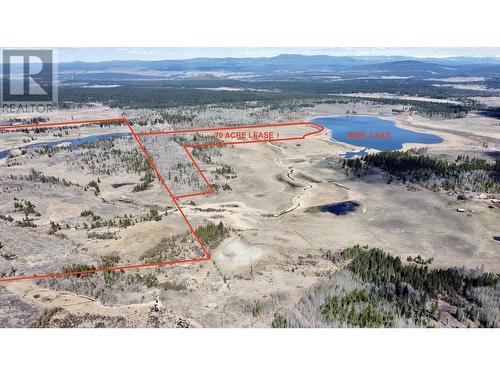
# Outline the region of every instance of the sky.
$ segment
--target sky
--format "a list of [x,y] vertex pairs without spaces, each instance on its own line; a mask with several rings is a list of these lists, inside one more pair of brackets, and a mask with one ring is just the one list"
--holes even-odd
[[237,58],[248,57],[270,57],[282,54],[321,55],[342,56],[405,56],[419,58],[440,58],[462,56],[500,58],[500,48],[433,48],[422,47],[418,48],[397,48],[393,47],[387,48],[364,48],[360,47],[352,48],[279,48],[275,47],[257,48],[228,48],[224,47],[196,48],[141,48],[130,48],[57,48],[58,62],[84,61],[91,62],[117,60],[152,60],[183,59],[201,57],[233,57]]

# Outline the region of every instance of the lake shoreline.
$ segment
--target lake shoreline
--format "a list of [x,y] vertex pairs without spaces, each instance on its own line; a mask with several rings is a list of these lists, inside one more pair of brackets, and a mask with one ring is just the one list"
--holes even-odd
[[420,132],[399,126],[395,119],[388,119],[387,116],[376,116],[371,115],[330,115],[313,118],[309,121],[322,125],[329,133],[331,140],[356,149],[345,152],[344,157],[348,158],[374,151],[382,151],[403,150],[408,148],[408,145],[422,145],[422,147],[443,143],[445,139],[437,135],[426,132]]

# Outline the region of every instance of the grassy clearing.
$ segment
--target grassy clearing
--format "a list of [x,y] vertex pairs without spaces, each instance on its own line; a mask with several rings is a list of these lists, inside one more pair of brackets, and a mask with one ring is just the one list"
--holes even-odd
[[287,187],[291,188],[292,189],[297,189],[302,187],[301,185],[289,180],[286,176],[280,174],[276,176],[276,180],[287,185]]

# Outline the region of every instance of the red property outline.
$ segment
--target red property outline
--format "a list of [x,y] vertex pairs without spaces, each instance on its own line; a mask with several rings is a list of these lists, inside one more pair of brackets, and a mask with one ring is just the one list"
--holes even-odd
[[[203,172],[189,151],[190,148],[211,147],[240,144],[261,143],[304,140],[306,137],[320,133],[325,130],[323,126],[309,122],[302,122],[237,126],[186,130],[144,133],[136,133],[133,128],[131,123],[126,117],[121,118],[101,119],[64,122],[58,122],[39,124],[20,125],[0,126],[0,132],[7,130],[33,128],[72,126],[79,126],[115,122],[123,122],[129,129],[132,135],[156,174],[158,178],[181,215],[206,256],[200,258],[131,265],[103,268],[91,270],[47,274],[26,276],[0,279],[0,282],[6,282],[45,278],[84,274],[129,269],[151,267],[206,261],[212,259],[205,245],[201,240],[179,204],[177,200],[185,198],[202,195],[213,194],[214,190]],[[167,185],[163,177],[157,168],[147,150],[141,141],[139,137],[174,134],[193,133],[252,128],[267,128],[291,126],[304,126],[313,126],[316,130],[297,137],[265,139],[259,140],[236,141],[205,144],[195,144],[182,146],[191,161],[200,174],[209,190],[179,196],[175,196]]]

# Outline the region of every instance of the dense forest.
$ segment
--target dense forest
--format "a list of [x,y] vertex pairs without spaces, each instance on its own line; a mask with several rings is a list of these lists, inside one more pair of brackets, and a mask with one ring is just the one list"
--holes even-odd
[[500,158],[493,163],[483,159],[460,155],[454,162],[435,158],[424,154],[422,150],[411,150],[404,151],[387,151],[366,155],[360,159],[342,160],[342,166],[352,171],[359,176],[364,168],[370,166],[382,169],[390,174],[389,183],[395,178],[404,183],[414,183],[435,190],[441,189],[452,190],[458,189],[476,192],[500,193]]
[[272,327],[305,327],[309,326],[364,327],[401,327],[416,326],[431,327],[442,324],[445,315],[466,326],[500,327],[500,311],[499,307],[500,279],[498,274],[485,272],[481,269],[471,270],[454,268],[444,269],[431,269],[427,266],[402,261],[399,257],[392,256],[377,248],[356,245],[336,253],[327,252],[325,256],[338,265],[345,265],[344,269],[335,273],[327,280],[320,283],[314,288],[294,307],[276,312]]
[[249,91],[202,90],[196,88],[174,87],[168,86],[164,87],[150,84],[125,83],[119,87],[100,88],[64,87],[60,90],[60,101],[79,103],[96,102],[103,103],[112,107],[127,108],[150,108],[154,109],[217,104],[231,105],[249,102],[258,102],[264,104],[274,104],[286,100],[295,99],[320,98],[320,95],[312,95],[304,93],[289,92],[285,93],[281,92]]
[[[314,103],[334,103],[367,102],[376,104],[401,105],[428,116],[455,117],[464,117],[470,110],[485,110],[485,107],[469,99],[476,92],[469,90],[465,91],[450,87],[437,87],[430,82],[415,80],[360,79],[348,80],[334,80],[294,79],[281,77],[262,81],[254,81],[231,79],[194,79],[147,81],[99,81],[101,87],[74,85],[62,85],[59,96],[62,107],[71,103],[99,102],[113,107],[126,108],[147,108],[154,109],[212,105],[236,106],[241,107],[268,106],[278,109],[290,101],[301,101],[303,106],[309,106]],[[368,93],[384,92],[396,95],[424,96],[442,99],[459,98],[463,104],[429,102],[403,99],[350,98],[338,96],[340,94],[350,94],[359,92]]]

